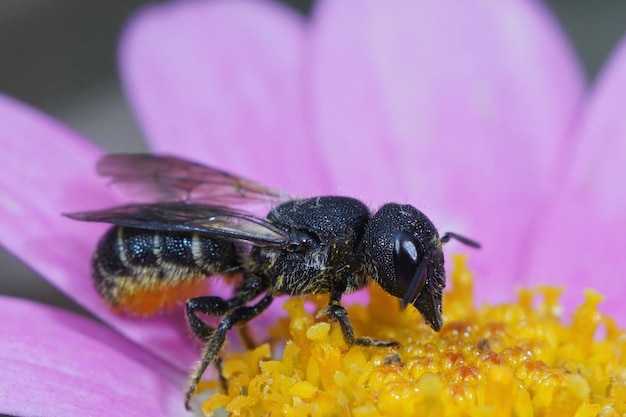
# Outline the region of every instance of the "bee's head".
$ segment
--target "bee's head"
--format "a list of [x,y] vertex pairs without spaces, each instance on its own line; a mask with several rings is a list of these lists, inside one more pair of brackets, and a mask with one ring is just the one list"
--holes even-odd
[[477,243],[452,233],[446,233],[441,239],[433,224],[423,213],[411,206],[392,203],[382,206],[372,219],[365,232],[363,243],[365,251],[369,254],[377,272],[373,278],[385,291],[401,300],[401,307],[404,308],[411,303],[424,317],[429,325],[436,331],[440,330],[443,324],[442,313],[442,292],[446,282],[442,244],[453,237],[470,246],[479,247]]

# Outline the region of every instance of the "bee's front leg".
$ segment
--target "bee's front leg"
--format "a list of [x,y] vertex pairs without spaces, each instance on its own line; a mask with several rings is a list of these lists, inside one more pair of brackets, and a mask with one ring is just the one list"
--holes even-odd
[[357,344],[363,346],[392,347],[400,346],[398,342],[390,341],[383,341],[367,337],[356,338],[346,310],[340,303],[341,297],[346,289],[340,286],[332,291],[329,304],[327,307],[319,311],[318,318],[325,315],[329,317],[329,320],[339,322],[345,342],[349,345]]

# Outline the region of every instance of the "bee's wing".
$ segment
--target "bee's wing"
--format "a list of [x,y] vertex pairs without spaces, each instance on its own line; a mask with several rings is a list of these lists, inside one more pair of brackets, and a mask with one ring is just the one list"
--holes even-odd
[[77,220],[109,223],[121,226],[169,232],[194,232],[230,240],[247,241],[259,246],[281,246],[288,242],[290,238],[289,232],[276,227],[273,223],[255,216],[251,214],[228,207],[203,204],[190,204],[181,202],[171,203],[141,204],[132,204],[95,211],[65,214],[65,216]]
[[183,201],[191,203],[205,203],[221,205],[239,205],[265,203],[273,204],[286,200],[287,196],[271,188],[208,166],[171,156],[164,156],[148,154],[108,154],[98,162],[97,171],[100,175],[107,177],[124,192],[135,200],[150,201]]

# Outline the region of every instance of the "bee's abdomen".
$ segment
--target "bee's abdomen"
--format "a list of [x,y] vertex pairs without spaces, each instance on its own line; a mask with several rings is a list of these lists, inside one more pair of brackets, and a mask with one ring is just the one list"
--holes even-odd
[[196,295],[202,286],[201,279],[211,275],[230,275],[240,270],[240,263],[236,248],[232,242],[207,237],[193,233],[172,233],[116,226],[110,229],[100,240],[93,260],[92,273],[95,285],[103,299],[112,309],[144,314],[149,314]]

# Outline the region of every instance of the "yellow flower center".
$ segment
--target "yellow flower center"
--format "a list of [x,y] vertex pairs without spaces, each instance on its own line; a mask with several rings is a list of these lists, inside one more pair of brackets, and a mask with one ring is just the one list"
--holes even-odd
[[[567,326],[560,320],[559,289],[545,287],[534,290],[521,290],[518,303],[474,308],[472,296],[472,278],[462,257],[457,257],[451,279],[453,288],[444,295],[444,328],[438,333],[431,330],[415,309],[400,310],[398,301],[376,286],[370,287],[371,301],[368,306],[354,305],[347,309],[356,335],[401,342],[399,348],[346,346],[338,325],[315,318],[315,311],[308,313],[304,301],[314,302],[319,310],[328,301],[322,297],[292,298],[283,305],[290,317],[279,321],[270,331],[272,341],[284,345],[281,358],[272,357],[270,345],[266,343],[248,352],[227,354],[223,364],[223,373],[228,382],[228,392],[213,395],[204,402],[203,411],[209,415],[222,406],[231,415],[256,416],[421,416],[617,416],[626,414],[626,336],[611,319],[599,313],[597,307],[603,296],[587,290],[585,301],[573,314]],[[606,328],[601,339],[595,333],[600,323]],[[205,383],[204,388],[217,389],[218,383]]]

